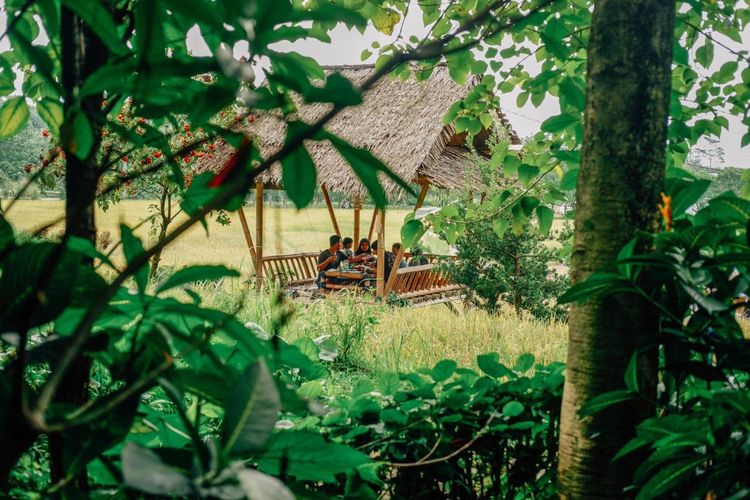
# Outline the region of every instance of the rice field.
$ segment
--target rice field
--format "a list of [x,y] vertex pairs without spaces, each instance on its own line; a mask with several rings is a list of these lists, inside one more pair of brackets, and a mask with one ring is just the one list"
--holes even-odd
[[[208,230],[197,224],[168,247],[162,256],[162,265],[177,268],[192,264],[222,264],[238,269],[246,275],[252,272],[249,255],[237,214],[230,213],[230,225],[222,226],[212,219],[208,221]],[[305,209],[264,207],[264,255],[301,252],[320,251],[328,246],[327,239],[334,231],[326,208],[311,208]],[[18,230],[32,232],[58,219],[63,215],[64,205],[62,201],[52,200],[20,200],[6,216]],[[107,211],[97,210],[97,225],[100,232],[109,231],[114,241],[118,240],[119,224],[137,225],[150,215],[151,201],[139,200],[126,200],[110,207]],[[386,241],[389,245],[397,240],[407,209],[392,209],[386,216]],[[353,210],[339,209],[337,213],[337,220],[344,236],[353,236]],[[361,237],[366,237],[373,210],[361,210]],[[147,222],[135,232],[151,244],[156,241],[155,234],[151,232],[150,226]],[[252,233],[255,238],[255,206],[244,207]],[[426,242],[437,253],[448,251],[446,245],[434,238]],[[50,228],[50,235],[62,230],[62,223]],[[170,228],[185,220],[186,216],[180,216]],[[123,257],[117,252],[113,255],[116,261]]]

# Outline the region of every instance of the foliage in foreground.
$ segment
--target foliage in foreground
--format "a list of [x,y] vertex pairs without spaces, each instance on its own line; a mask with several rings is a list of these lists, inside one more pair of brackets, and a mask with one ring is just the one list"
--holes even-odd
[[750,343],[736,317],[737,309],[744,306],[744,299],[737,299],[750,288],[750,201],[727,192],[711,200],[693,216],[685,211],[704,194],[709,185],[681,171],[667,181],[667,231],[654,235],[644,235],[653,251],[635,255],[636,240],[622,249],[616,267],[593,274],[589,279],[571,288],[562,298],[567,301],[602,300],[615,293],[633,294],[647,301],[660,317],[660,330],[653,333],[651,343],[635,353],[625,376],[625,389],[604,394],[591,400],[583,412],[618,411],[617,403],[634,400],[650,381],[637,371],[636,357],[659,350],[658,386],[653,389],[654,400],[645,402],[655,407],[657,416],[644,421],[638,427],[636,436],[614,457],[615,464],[634,455],[644,457],[633,479],[633,486],[639,498],[675,497],[742,498],[750,492],[750,385]]

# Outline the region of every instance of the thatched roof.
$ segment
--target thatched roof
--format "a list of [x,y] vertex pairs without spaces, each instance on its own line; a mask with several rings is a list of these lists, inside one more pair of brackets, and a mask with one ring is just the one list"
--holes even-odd
[[[420,82],[412,78],[406,81],[384,77],[364,95],[363,104],[344,109],[327,125],[327,129],[347,140],[355,146],[368,149],[404,180],[411,183],[429,182],[432,186],[450,189],[468,187],[481,191],[481,181],[471,165],[469,153],[465,145],[465,134],[456,134],[453,125],[443,125],[442,118],[452,104],[465,96],[469,87],[457,85],[449,76],[447,66],[437,66],[428,79]],[[366,196],[366,190],[347,163],[328,142],[305,141],[305,145],[316,164],[319,184],[325,183],[330,191],[347,193],[353,196]],[[243,125],[242,130],[249,135],[258,137],[262,153],[265,157],[281,148],[285,139],[286,127],[283,117],[276,113],[259,113],[252,124]],[[339,71],[357,87],[375,70],[372,65],[330,66],[325,68],[327,72]],[[330,109],[330,104],[298,104],[298,110],[293,118],[312,123]],[[205,160],[199,168],[215,169],[223,165],[233,152],[231,146],[221,142],[212,160]],[[281,188],[281,167],[275,165],[259,179],[270,188]],[[390,196],[399,189],[395,183],[381,174],[380,181]],[[521,143],[504,116],[498,110],[499,118],[509,129],[514,143]],[[486,139],[488,133],[484,131],[476,137]]]

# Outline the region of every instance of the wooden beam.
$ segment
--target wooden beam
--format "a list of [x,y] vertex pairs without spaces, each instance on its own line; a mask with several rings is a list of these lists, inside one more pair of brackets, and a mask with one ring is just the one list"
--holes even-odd
[[361,203],[355,202],[353,210],[354,210],[354,220],[353,237],[355,249],[358,246],[360,237],[360,221]]
[[335,234],[341,236],[341,232],[338,224],[336,218],[333,206],[325,182],[321,186],[322,193],[332,222]]
[[417,199],[415,206],[415,211],[422,207],[423,203],[424,205],[425,198],[429,188],[429,182],[425,181],[422,185],[422,187]]
[[262,288],[263,280],[263,225],[263,191],[264,187],[262,182],[256,182],[256,197],[255,201],[256,205],[256,243],[255,247],[256,259],[256,289],[259,290]]
[[257,263],[256,252],[254,244],[244,210],[241,205],[237,211],[242,229],[246,242],[253,264],[255,267],[257,273]]
[[377,269],[376,274],[376,296],[380,297],[384,297],[385,283],[384,284],[385,268],[385,210],[380,210],[378,220],[379,220],[378,229]]
[[375,208],[371,219],[370,227],[368,233],[368,239],[371,243],[372,242],[374,229],[377,219],[378,214],[378,210],[379,209]]

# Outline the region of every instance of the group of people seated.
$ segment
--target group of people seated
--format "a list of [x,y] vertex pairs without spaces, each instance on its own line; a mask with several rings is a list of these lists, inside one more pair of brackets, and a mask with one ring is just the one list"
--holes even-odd
[[[332,270],[348,271],[354,269],[361,272],[365,281],[368,276],[373,277],[377,273],[378,261],[377,256],[378,240],[371,242],[366,238],[361,239],[356,250],[352,249],[354,241],[351,237],[342,238],[338,235],[332,235],[329,239],[329,248],[321,252],[318,258],[317,265],[318,275],[317,284],[319,288],[324,288],[326,281],[337,283],[345,283],[350,280],[343,278],[326,278],[326,272]],[[394,243],[389,251],[384,251],[384,280],[388,280],[396,260],[396,256],[401,248],[401,243]],[[413,248],[412,257],[408,262],[402,259],[398,267],[403,267],[427,264],[429,261],[419,248]]]

